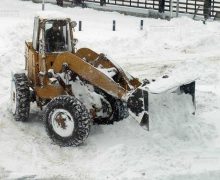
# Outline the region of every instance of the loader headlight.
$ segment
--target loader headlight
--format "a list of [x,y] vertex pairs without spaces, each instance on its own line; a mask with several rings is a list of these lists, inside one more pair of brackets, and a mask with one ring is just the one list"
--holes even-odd
[[71,25],[72,28],[75,28],[77,26],[77,22],[76,21],[72,21],[70,25]]
[[72,41],[75,46],[78,42],[78,39],[74,38]]

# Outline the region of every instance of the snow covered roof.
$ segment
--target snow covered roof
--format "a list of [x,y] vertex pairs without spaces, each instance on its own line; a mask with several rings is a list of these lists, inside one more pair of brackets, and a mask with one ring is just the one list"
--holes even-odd
[[36,13],[35,17],[39,17],[41,19],[50,19],[48,20],[52,19],[56,19],[60,20],[70,18],[70,17],[65,14],[62,13],[58,11],[40,11]]

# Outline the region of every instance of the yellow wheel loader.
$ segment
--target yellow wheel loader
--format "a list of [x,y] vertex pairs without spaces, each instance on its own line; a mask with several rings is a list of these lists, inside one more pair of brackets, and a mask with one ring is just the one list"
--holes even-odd
[[[158,81],[158,83],[146,80],[142,82],[125,72],[117,65],[110,60],[102,53],[99,54],[87,48],[82,48],[78,50],[75,48],[77,41],[74,37],[74,28],[77,22],[71,21],[68,17],[52,15],[47,12],[43,12],[34,18],[34,29],[32,42],[25,42],[25,59],[26,65],[25,67],[26,73],[17,73],[12,75],[11,96],[12,110],[15,120],[20,121],[27,121],[29,117],[30,106],[30,102],[35,102],[39,108],[44,109],[43,114],[43,118],[48,135],[54,142],[61,146],[77,146],[84,142],[89,134],[92,123],[105,124],[113,124],[114,121],[119,121],[131,115],[145,128],[149,130],[148,98],[149,94],[157,94],[168,90],[172,93],[178,91],[179,94],[188,94],[191,98],[192,103],[195,104],[195,81],[186,80],[183,84],[175,83],[159,83],[168,81],[169,77],[165,76]],[[169,84],[165,86],[157,87],[161,84]],[[156,87],[157,91],[151,91]]]

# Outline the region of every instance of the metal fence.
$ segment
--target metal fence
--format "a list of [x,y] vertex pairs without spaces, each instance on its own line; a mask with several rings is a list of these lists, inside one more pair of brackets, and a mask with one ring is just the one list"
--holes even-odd
[[[172,12],[176,12],[177,11],[180,13],[184,13],[200,15],[204,16],[204,1],[206,0],[164,0],[164,11],[171,11],[171,7],[172,8]],[[107,4],[121,6],[131,7],[148,9],[159,10],[159,8],[161,4],[161,0],[85,0],[83,1],[88,2],[99,3],[100,5]],[[216,16],[216,14],[220,14],[220,0],[210,0],[209,10],[209,14],[212,18]]]

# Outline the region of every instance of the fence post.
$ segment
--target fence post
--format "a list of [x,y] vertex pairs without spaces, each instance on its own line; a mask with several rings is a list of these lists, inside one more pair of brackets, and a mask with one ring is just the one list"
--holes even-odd
[[215,5],[215,1],[213,0],[212,3],[212,14],[210,15],[214,16]]
[[158,9],[159,13],[164,13],[165,4],[165,0],[159,0],[159,6],[158,4],[159,8]]
[[188,0],[186,0],[186,14],[188,11]]
[[143,30],[143,20],[141,20],[140,23],[140,30]]
[[42,11],[46,10],[45,9],[45,0],[42,0]]
[[113,31],[117,30],[116,29],[116,22],[117,21],[113,20]]
[[79,31],[82,31],[82,21],[79,21]]
[[173,16],[173,0],[170,0],[170,18],[174,17]]
[[210,17],[211,13],[211,0],[205,0],[204,3],[204,7],[203,12],[205,21]]
[[177,0],[176,11],[176,17],[178,17],[179,13],[179,0]]
[[100,6],[102,6],[106,4],[106,0],[100,0]]

